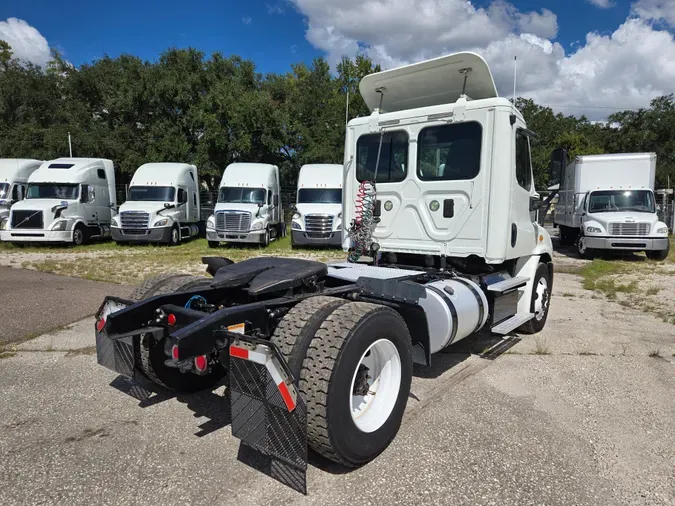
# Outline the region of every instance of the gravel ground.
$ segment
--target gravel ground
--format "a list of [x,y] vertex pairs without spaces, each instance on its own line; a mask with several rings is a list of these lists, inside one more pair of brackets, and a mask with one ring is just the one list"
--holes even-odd
[[90,318],[62,330],[21,344],[0,362],[0,505],[31,504],[280,504],[357,504],[576,505],[675,505],[675,434],[672,429],[675,418],[675,334],[672,326],[644,313],[596,298],[581,288],[578,277],[560,273],[556,278],[548,325],[540,335],[512,339],[513,347],[503,355],[480,354],[494,342],[484,337],[469,338],[435,357],[432,368],[417,368],[403,426],[391,447],[364,468],[348,472],[313,456],[308,471],[308,497],[296,493],[237,460],[240,443],[231,436],[223,388],[186,397],[157,394],[141,402],[128,394],[129,384],[96,364]]

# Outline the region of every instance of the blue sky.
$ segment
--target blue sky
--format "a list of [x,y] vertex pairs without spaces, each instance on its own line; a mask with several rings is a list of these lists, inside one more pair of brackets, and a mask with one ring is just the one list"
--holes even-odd
[[56,47],[75,66],[108,56],[130,53],[151,61],[168,47],[195,47],[208,54],[216,51],[253,60],[260,72],[286,72],[292,64],[324,55],[333,66],[345,54],[352,56],[361,51],[386,69],[463,50],[477,51],[488,61],[500,94],[511,95],[514,56],[518,56],[518,93],[567,114],[584,114],[599,121],[615,110],[647,107],[653,98],[675,92],[675,0],[265,0],[205,0],[189,3],[172,0],[120,0],[113,2],[62,1],[57,4],[43,0],[2,0],[0,7],[0,37],[9,41],[18,56],[42,65],[49,59],[49,47]]
[[[49,42],[51,46],[59,48],[68,60],[77,65],[89,62],[106,54],[116,56],[122,53],[130,53],[151,61],[168,46],[196,47],[206,52],[220,51],[226,54],[237,54],[255,61],[260,71],[287,71],[291,63],[310,60],[324,53],[314,47],[305,39],[306,21],[293,5],[286,1],[262,1],[204,0],[192,3],[174,0],[119,0],[112,2],[88,2],[81,0],[63,0],[57,3],[46,0],[3,0],[0,4],[0,20],[15,17],[24,20],[36,28]],[[511,3],[521,11],[549,9],[558,16],[559,32],[557,39],[567,51],[573,50],[571,44],[584,40],[586,33],[592,31],[607,33],[617,28],[628,16],[631,2],[619,0],[613,9],[599,9],[586,0],[516,0]],[[481,7],[490,5],[488,1],[473,1],[474,5]]]

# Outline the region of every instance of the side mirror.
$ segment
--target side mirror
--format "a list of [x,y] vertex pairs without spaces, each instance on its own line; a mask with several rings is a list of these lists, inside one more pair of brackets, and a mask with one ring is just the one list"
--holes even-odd
[[561,148],[553,151],[551,156],[549,176],[549,180],[548,185],[551,186],[559,185],[564,177],[564,172],[567,165],[567,150]]
[[84,184],[81,185],[80,196],[80,200],[79,198],[80,203],[86,203],[89,201],[88,190],[89,186]]
[[258,203],[258,205],[259,209],[263,207],[263,203]]
[[95,190],[93,186],[88,186],[88,203],[94,203],[95,201]]
[[530,202],[529,209],[530,211],[534,211],[538,210],[541,206],[542,202],[539,198],[534,196],[530,196]]
[[277,206],[279,206],[280,197],[279,194],[276,194],[274,197],[274,204]]

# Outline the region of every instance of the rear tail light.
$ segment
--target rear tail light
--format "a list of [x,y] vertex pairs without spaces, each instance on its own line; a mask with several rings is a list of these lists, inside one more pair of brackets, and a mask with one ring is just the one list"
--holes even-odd
[[176,324],[176,316],[173,314],[169,314],[167,317],[167,321],[168,325],[173,326]]
[[199,372],[205,372],[208,366],[208,362],[207,359],[205,355],[203,355],[195,357],[194,361],[195,367]]
[[171,353],[173,360],[178,360],[179,358],[179,350],[177,345],[174,345],[172,348]]
[[101,318],[101,319],[97,321],[96,326],[98,332],[101,332],[103,329],[106,323],[106,322],[105,318]]

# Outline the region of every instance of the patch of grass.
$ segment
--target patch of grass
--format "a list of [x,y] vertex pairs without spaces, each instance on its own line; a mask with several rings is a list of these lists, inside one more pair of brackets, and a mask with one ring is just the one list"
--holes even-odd
[[555,265],[554,270],[556,274],[560,273],[567,274],[575,274],[577,275],[581,273],[582,267],[573,265],[566,265],[562,264],[564,265]]
[[534,353],[537,355],[546,355],[550,354],[549,349],[548,341],[544,338],[535,338],[535,348]]
[[65,356],[66,357],[70,357],[84,355],[92,355],[96,353],[96,346],[89,346],[91,347],[87,347],[68,351]]
[[588,351],[583,351],[578,353],[580,354],[578,355],[583,356],[596,356],[599,354],[594,352]]
[[646,295],[657,295],[661,290],[661,288],[657,287],[650,287],[645,291]]
[[567,297],[572,298],[576,297],[576,295],[572,293],[568,292],[564,292],[562,295],[563,297]]
[[16,352],[8,351],[0,351],[0,359],[11,358],[15,356],[16,356],[17,353]]

